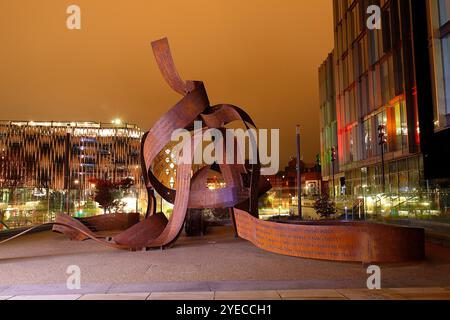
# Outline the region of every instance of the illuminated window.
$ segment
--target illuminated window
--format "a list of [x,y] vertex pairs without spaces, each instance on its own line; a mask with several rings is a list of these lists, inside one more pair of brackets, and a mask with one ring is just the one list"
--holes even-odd
[[408,133],[406,115],[406,106],[404,101],[396,103],[392,109],[388,110],[388,119],[390,119],[388,122],[388,126],[390,126],[390,132],[392,135],[391,148],[393,149],[390,151],[398,151],[402,150],[407,149],[407,137]]
[[372,152],[373,148],[372,127],[372,119],[367,119],[369,120],[364,121],[363,127],[364,125],[364,156],[365,158],[369,158],[373,156]]

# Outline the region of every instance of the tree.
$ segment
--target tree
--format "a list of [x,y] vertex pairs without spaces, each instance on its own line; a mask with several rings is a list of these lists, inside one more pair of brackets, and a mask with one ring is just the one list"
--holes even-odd
[[317,199],[314,205],[314,208],[316,212],[317,213],[323,218],[328,218],[333,215],[337,213],[336,207],[334,202],[330,200],[328,195],[324,194]]
[[123,196],[124,192],[131,188],[134,184],[133,179],[127,178],[118,182],[112,182],[111,180],[99,179],[92,179],[88,182],[95,185],[95,192],[94,199],[100,206],[104,211],[104,213],[118,212],[122,211],[124,206],[126,205],[121,199]]

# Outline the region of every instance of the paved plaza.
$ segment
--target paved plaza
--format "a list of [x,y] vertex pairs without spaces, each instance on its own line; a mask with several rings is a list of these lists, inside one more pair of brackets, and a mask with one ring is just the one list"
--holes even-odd
[[[367,276],[366,267],[359,263],[343,263],[288,257],[266,252],[241,239],[235,239],[231,228],[225,227],[210,228],[210,233],[204,237],[189,238],[184,236],[171,249],[136,252],[125,251],[104,247],[91,241],[77,242],[71,241],[62,235],[50,232],[44,232],[28,235],[0,246],[0,299],[159,299],[326,299],[424,299],[429,298],[450,299],[450,248],[430,243],[426,244],[426,260],[420,262],[403,264],[381,264],[381,291],[369,291],[366,286]],[[67,268],[72,265],[79,266],[81,271],[81,290],[68,290],[66,284],[68,276]]]

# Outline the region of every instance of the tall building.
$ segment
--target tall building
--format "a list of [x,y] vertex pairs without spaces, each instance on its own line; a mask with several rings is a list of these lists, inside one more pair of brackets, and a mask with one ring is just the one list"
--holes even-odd
[[344,175],[339,168],[339,158],[333,159],[333,149],[338,152],[337,124],[336,113],[336,96],[334,74],[334,55],[332,51],[319,69],[319,80],[320,102],[320,136],[321,146],[320,157],[322,176],[325,191],[332,195],[334,187],[334,194],[340,193],[340,182]]
[[[450,8],[450,0],[351,0],[345,1],[333,0],[335,44],[334,52],[319,69],[321,104],[322,157],[326,159],[329,147],[337,144],[339,168],[343,175],[339,182],[346,195],[359,196],[383,194],[396,195],[414,193],[421,189],[437,186],[446,187],[450,177],[449,152],[450,68],[448,40]],[[373,12],[367,13],[369,5],[377,5],[381,10],[380,29],[368,29],[367,22]],[[333,129],[334,115],[326,106],[335,102],[336,130]],[[322,159],[323,175],[329,177],[329,164]],[[385,131],[386,143],[380,145],[380,130]],[[334,82],[334,90],[329,83]],[[337,143],[334,136],[336,132]]]
[[[442,184],[446,183],[443,179],[450,177],[450,166],[448,165],[450,157],[450,0],[427,0],[426,7],[423,3],[420,9],[427,13],[427,21],[425,21],[424,15],[416,14],[422,19],[421,24],[427,23],[428,29],[421,28],[422,33],[420,37],[421,45],[421,49],[420,54],[426,57],[428,53],[431,64],[424,64],[418,72],[419,79],[426,79],[419,83],[420,88],[424,87],[425,95],[419,96],[420,102],[425,107],[419,109],[421,120],[421,134],[423,134],[423,148],[425,155],[426,174],[431,179],[437,179]],[[431,91],[425,90],[431,83]],[[431,123],[431,116],[433,116],[433,126]],[[429,110],[432,105],[433,113]]]
[[75,189],[86,190],[90,188],[90,179],[94,178],[118,180],[128,177],[133,178],[138,186],[141,184],[140,149],[141,130],[136,125],[122,124],[110,124],[90,122],[52,122],[14,121],[0,121],[0,189],[4,190],[0,202],[8,203],[9,192],[10,188],[35,189],[47,189],[58,190]]

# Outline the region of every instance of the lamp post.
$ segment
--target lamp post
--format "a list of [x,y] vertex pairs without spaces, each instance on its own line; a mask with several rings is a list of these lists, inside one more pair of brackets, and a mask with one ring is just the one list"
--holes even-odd
[[74,182],[74,183],[77,187],[78,191],[78,214],[80,213],[81,209],[81,187],[80,180],[76,179]]
[[70,194],[71,188],[70,165],[70,161],[71,147],[70,149],[71,141],[71,134],[67,133],[65,138],[65,142],[64,163],[64,188],[67,192],[65,197],[66,201],[66,207],[67,215],[70,215]]
[[385,193],[385,170],[384,157],[384,153],[385,145],[387,144],[387,140],[386,127],[383,123],[378,126],[378,130],[379,144],[381,147],[382,168],[382,193]]
[[331,153],[332,171],[332,177],[333,195],[333,199],[335,199],[335,166],[335,162],[337,158],[336,148],[334,147],[331,148]]
[[298,124],[296,127],[296,134],[297,154],[297,184],[298,202],[297,207],[298,205],[298,211],[299,219],[302,220],[302,211],[301,194],[302,190],[301,189],[302,182],[301,184],[301,175],[300,158],[301,154],[300,149],[301,144],[300,143],[300,127]]

